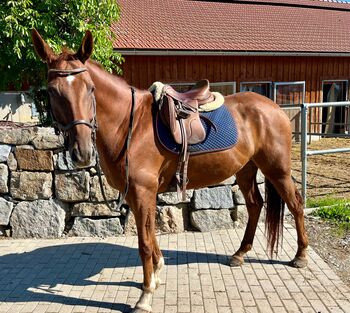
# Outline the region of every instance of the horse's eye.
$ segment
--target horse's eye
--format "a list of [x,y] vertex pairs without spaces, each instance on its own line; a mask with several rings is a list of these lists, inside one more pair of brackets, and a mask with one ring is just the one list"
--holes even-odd
[[95,86],[91,86],[90,91],[90,93],[93,93],[95,90]]

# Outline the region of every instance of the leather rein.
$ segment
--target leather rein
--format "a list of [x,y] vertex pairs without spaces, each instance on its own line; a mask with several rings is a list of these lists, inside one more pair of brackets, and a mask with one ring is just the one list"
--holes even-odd
[[[56,134],[58,135],[62,132],[65,142],[66,142],[67,137],[70,130],[77,125],[84,125],[88,127],[92,130],[91,134],[93,143],[93,147],[95,151],[96,161],[96,171],[98,175],[102,195],[105,203],[111,211],[119,211],[124,202],[129,189],[129,161],[128,154],[131,138],[134,120],[135,110],[135,89],[131,86],[132,102],[129,123],[128,133],[124,143],[125,148],[126,146],[125,168],[126,184],[124,193],[121,195],[120,191],[119,193],[117,208],[113,209],[110,204],[110,203],[107,199],[103,185],[102,178],[102,172],[100,164],[99,157],[97,150],[96,141],[96,134],[98,127],[96,116],[96,101],[94,91],[92,94],[92,102],[94,113],[93,117],[91,121],[85,120],[84,119],[74,120],[66,125],[61,124],[55,119],[51,110],[51,115],[54,122],[54,126]],[[80,68],[68,69],[48,69],[48,74],[53,73],[61,77],[66,77],[72,75],[76,75],[87,71],[87,67],[78,67]]]

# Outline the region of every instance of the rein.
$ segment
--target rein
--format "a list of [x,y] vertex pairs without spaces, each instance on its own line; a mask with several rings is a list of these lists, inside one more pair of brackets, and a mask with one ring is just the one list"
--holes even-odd
[[[96,171],[98,175],[101,192],[105,203],[112,212],[114,210],[107,199],[103,185],[102,176],[102,172],[100,164],[99,156],[97,151],[96,140],[96,132],[98,128],[96,116],[96,101],[94,93],[92,95],[92,101],[94,113],[93,119],[91,121],[85,120],[74,120],[67,125],[64,125],[56,121],[51,111],[51,113],[54,123],[55,131],[58,136],[61,132],[66,140],[67,135],[68,137],[68,132],[75,126],[80,124],[85,125],[92,130],[92,135],[93,147],[95,151],[96,166]],[[125,190],[123,194],[119,193],[118,204],[115,210],[118,211],[122,206],[127,194],[129,190],[129,160],[128,153],[132,135],[132,131],[134,122],[135,108],[135,91],[134,87],[131,87],[132,102],[129,122],[128,133],[123,146],[126,146],[125,169],[126,183]],[[76,75],[87,71],[87,67],[79,67],[81,68],[69,69],[48,69],[48,74],[53,73],[59,76],[64,77],[72,75]]]

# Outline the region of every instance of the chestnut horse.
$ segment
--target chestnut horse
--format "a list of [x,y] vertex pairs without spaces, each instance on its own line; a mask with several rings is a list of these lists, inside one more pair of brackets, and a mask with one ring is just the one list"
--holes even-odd
[[[93,39],[91,33],[87,31],[77,52],[73,53],[65,51],[57,56],[35,29],[32,38],[37,54],[48,66],[48,88],[53,115],[66,134],[71,157],[77,166],[84,166],[90,164],[93,154],[95,127],[95,117],[98,123],[96,134],[96,144],[102,168],[110,185],[121,191],[125,190],[127,176],[129,181],[129,188],[126,199],[135,216],[138,234],[139,252],[143,266],[143,292],[133,312],[150,312],[153,292],[160,284],[159,273],[165,263],[155,235],[156,193],[168,191],[177,167],[178,157],[164,149],[158,141],[153,125],[152,109],[154,100],[150,92],[131,88],[124,80],[107,72],[97,63],[88,59],[93,51]],[[236,122],[239,138],[235,146],[224,151],[201,154],[190,157],[188,169],[188,188],[198,188],[218,183],[235,174],[237,182],[244,196],[249,216],[248,222],[240,248],[233,255],[230,260],[230,266],[240,266],[244,261],[244,255],[251,250],[263,201],[257,186],[256,174],[258,167],[265,176],[267,186],[266,217],[268,244],[272,253],[282,229],[284,202],[295,218],[298,248],[295,257],[291,262],[292,266],[303,267],[307,265],[306,252],[308,241],[304,226],[303,207],[302,199],[291,178],[291,128],[289,119],[276,103],[267,98],[252,92],[244,92],[225,97],[225,105],[232,114]],[[127,148],[127,139],[129,131],[131,114],[134,110],[132,137]],[[130,164],[126,172],[125,159],[130,158]]]

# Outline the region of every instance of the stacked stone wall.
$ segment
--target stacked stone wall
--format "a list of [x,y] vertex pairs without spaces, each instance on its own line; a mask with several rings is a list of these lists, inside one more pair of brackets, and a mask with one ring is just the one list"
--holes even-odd
[[[126,204],[120,210],[110,209],[104,203],[97,174],[94,165],[79,170],[75,169],[68,154],[63,148],[63,139],[55,135],[52,128],[29,127],[31,128],[0,129],[0,235],[18,238],[56,238],[64,236],[97,236],[104,237],[136,233],[135,219]],[[202,231],[234,227],[237,222],[237,212],[244,206],[245,202],[233,176],[217,186],[187,191],[187,198],[184,202],[179,201],[176,192],[169,192],[158,195],[157,208],[157,231],[162,232],[180,232],[194,229]],[[108,200],[110,200],[114,209],[119,194],[117,190],[111,188],[103,176],[103,182]],[[259,188],[263,192],[263,176],[259,173],[258,178]]]

